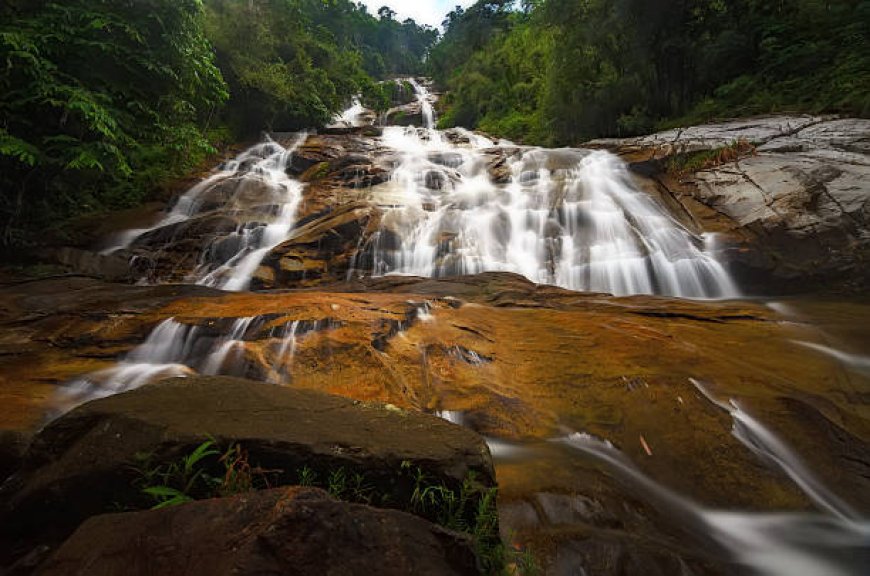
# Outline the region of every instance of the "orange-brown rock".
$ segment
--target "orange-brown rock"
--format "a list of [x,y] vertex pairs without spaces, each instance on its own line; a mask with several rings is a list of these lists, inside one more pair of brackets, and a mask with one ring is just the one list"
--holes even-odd
[[[648,297],[618,298],[537,286],[510,274],[488,274],[442,281],[392,277],[335,287],[336,292],[300,292],[269,294],[232,294],[176,299],[144,297],[150,292],[168,294],[173,288],[104,288],[114,295],[101,305],[92,286],[92,304],[71,305],[28,322],[6,315],[6,355],[2,356],[4,420],[19,425],[38,422],[40,411],[50,405],[54,386],[68,376],[109,365],[113,356],[133,347],[160,321],[171,316],[183,323],[202,325],[233,318],[263,316],[269,320],[243,343],[253,370],[283,378],[296,387],[315,389],[362,400],[380,401],[424,411],[448,410],[464,413],[467,423],[484,434],[518,440],[550,437],[566,427],[608,438],[655,478],[709,503],[755,508],[805,505],[802,496],[780,475],[759,467],[754,456],[731,436],[731,420],[699,394],[688,378],[706,381],[720,398],[735,397],[800,449],[826,479],[862,507],[868,505],[860,468],[867,462],[868,408],[861,400],[867,377],[844,371],[835,360],[793,342],[820,338],[811,328],[782,322],[775,312],[754,304],[706,303]],[[282,342],[279,328],[296,321],[320,328],[299,334],[293,356],[278,356]],[[867,315],[867,307],[852,306],[850,316]],[[639,439],[642,434],[655,456],[648,457]],[[97,304],[106,312],[87,312]],[[137,311],[133,293],[142,299]]]

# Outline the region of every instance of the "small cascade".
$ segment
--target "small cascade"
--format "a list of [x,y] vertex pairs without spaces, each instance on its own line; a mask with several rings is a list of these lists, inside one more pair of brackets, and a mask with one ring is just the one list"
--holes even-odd
[[82,376],[68,383],[61,391],[61,405],[69,407],[98,398],[104,397],[134,389],[153,381],[167,378],[186,376],[195,372],[186,364],[186,360],[194,355],[197,331],[196,327],[185,326],[171,318],[159,324],[142,344],[133,350],[115,366]]
[[861,516],[838,497],[829,491],[803,463],[799,457],[773,432],[749,414],[733,399],[727,403],[717,399],[701,381],[691,378],[690,381],[695,387],[711,404],[730,414],[733,420],[732,435],[763,460],[782,470],[819,508],[844,521],[856,520]]
[[[612,293],[617,295],[656,294],[695,298],[719,298],[736,296],[738,291],[715,256],[715,238],[695,236],[671,217],[652,197],[636,188],[623,162],[608,152],[570,149],[506,148],[480,136],[456,130],[452,141],[444,133],[392,127],[385,129],[383,140],[401,159],[391,178],[402,203],[388,206],[374,250],[374,275],[400,274],[441,277],[496,271],[518,272],[535,282],[553,284],[574,290]],[[504,164],[500,181],[491,178],[491,168],[500,162]]]
[[718,550],[729,560],[748,569],[750,574],[762,576],[858,576],[865,573],[867,556],[870,540],[870,522],[864,520],[846,521],[837,516],[831,516],[791,513],[744,513],[709,510],[659,484],[642,473],[620,452],[609,443],[586,434],[574,433],[557,441],[604,463],[630,484],[635,495],[651,503],[663,514],[675,516],[689,537],[697,539],[702,546]]
[[363,124],[360,119],[361,116],[368,111],[362,104],[360,97],[354,96],[350,107],[341,113],[336,115],[333,119],[333,124],[350,128],[359,126]]
[[270,382],[281,384],[287,384],[291,379],[291,373],[298,343],[307,336],[323,329],[329,329],[338,326],[331,320],[300,321],[295,320],[285,324],[282,328],[273,332],[273,336],[278,338],[278,344],[274,348],[274,357]]
[[228,336],[218,344],[215,351],[209,354],[202,369],[202,374],[215,375],[223,373],[227,368],[241,365],[244,361],[244,338],[257,317],[247,317],[235,320]]
[[435,116],[433,104],[433,98],[428,89],[413,78],[409,78],[408,81],[414,88],[416,96],[421,107],[421,112],[425,129],[431,131],[435,129]]
[[[173,318],[164,321],[154,328],[145,341],[122,358],[116,366],[84,375],[69,382],[63,387],[59,403],[61,408],[66,409],[84,402],[134,389],[149,383],[172,377],[182,377],[196,374],[238,376],[246,376],[249,363],[246,357],[246,343],[257,339],[266,324],[273,320],[268,315],[234,319],[224,335],[217,336],[200,327],[183,324]],[[274,373],[264,378],[280,385],[289,381],[293,358],[298,342],[309,334],[337,326],[332,320],[294,321],[269,331],[268,335],[274,342]]]
[[222,164],[215,172],[182,195],[161,221],[149,228],[128,231],[115,239],[113,243],[104,253],[111,253],[140,246],[160,246],[175,239],[182,224],[196,220],[205,220],[218,214],[226,220],[232,218],[239,222],[235,230],[227,234],[216,233],[201,255],[199,265],[186,277],[189,282],[235,291],[247,289],[254,272],[269,251],[285,240],[295,221],[296,212],[302,196],[303,184],[287,176],[287,167],[294,151],[308,136],[303,133],[296,136],[288,149],[269,139],[250,148],[235,158]]
[[296,211],[301,200],[303,185],[287,175],[287,167],[295,147],[306,139],[303,134],[290,149],[285,149],[273,142],[272,152],[256,164],[242,176],[237,187],[238,193],[243,193],[249,181],[253,181],[257,195],[252,199],[256,204],[256,218],[246,217],[245,222],[237,231],[238,245],[236,252],[223,264],[213,269],[209,262],[205,262],[194,274],[196,283],[233,291],[246,290],[255,271],[267,254],[286,239],[295,222]]

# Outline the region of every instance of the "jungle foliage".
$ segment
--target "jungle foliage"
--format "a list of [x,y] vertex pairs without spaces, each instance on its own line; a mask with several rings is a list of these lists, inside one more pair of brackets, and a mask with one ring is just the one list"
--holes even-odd
[[702,122],[716,118],[774,112],[829,112],[870,116],[870,3],[866,0],[548,0],[481,0],[465,11],[458,7],[446,17],[444,39],[434,48],[430,59],[431,73],[441,87],[449,91],[442,125],[462,125],[518,140],[542,144],[576,144],[591,137],[635,135],[666,126]]
[[262,130],[291,131],[324,124],[358,92],[380,102],[389,99],[375,80],[394,74],[420,73],[425,54],[438,32],[410,21],[398,22],[389,10],[375,17],[351,0],[3,0],[0,4],[0,246],[34,243],[43,229],[72,215],[133,205],[162,184],[199,166],[217,143],[254,137]]

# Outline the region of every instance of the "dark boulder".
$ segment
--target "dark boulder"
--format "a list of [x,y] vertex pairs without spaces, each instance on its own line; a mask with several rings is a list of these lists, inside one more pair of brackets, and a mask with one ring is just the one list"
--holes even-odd
[[96,516],[84,523],[76,532],[38,572],[39,576],[114,576],[120,574],[132,576],[160,575],[213,576],[281,574],[308,575],[337,575],[378,574],[387,576],[477,574],[476,560],[469,538],[448,531],[410,514],[336,501],[319,489],[297,487],[256,492],[230,498],[207,500],[162,510]]
[[140,475],[135,471],[137,455],[149,454],[151,465],[177,462],[210,437],[225,446],[236,442],[248,452],[251,463],[276,472],[272,485],[297,484],[300,469],[309,467],[324,476],[340,467],[350,474],[360,474],[396,507],[407,508],[412,488],[397,479],[404,467],[418,467],[433,481],[457,490],[468,474],[473,473],[484,487],[494,484],[494,474],[487,446],[474,432],[425,414],[404,412],[315,392],[226,377],[198,377],[170,380],[85,404],[48,425],[33,441],[19,472],[0,488],[0,535],[8,541],[35,539],[51,542],[66,536],[86,518],[143,500],[135,481]]

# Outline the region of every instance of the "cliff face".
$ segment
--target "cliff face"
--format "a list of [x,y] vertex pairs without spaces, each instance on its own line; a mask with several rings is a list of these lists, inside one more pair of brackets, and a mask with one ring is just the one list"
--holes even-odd
[[870,228],[870,120],[798,116],[775,116],[673,130],[635,139],[593,141],[588,145],[611,149],[631,163],[636,173],[659,191],[681,219],[698,230],[724,232],[728,259],[742,284],[756,292],[795,291],[836,286],[855,288],[866,287],[870,276]]

